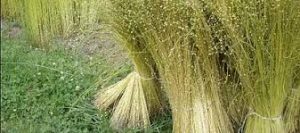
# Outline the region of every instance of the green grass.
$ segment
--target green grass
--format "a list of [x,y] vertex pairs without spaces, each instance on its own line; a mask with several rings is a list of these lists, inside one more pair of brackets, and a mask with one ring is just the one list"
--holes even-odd
[[[1,132],[7,133],[14,132],[34,132],[38,133],[45,132],[109,132],[114,132],[109,126],[109,114],[95,109],[92,103],[93,97],[97,89],[115,83],[121,79],[132,70],[132,66],[126,64],[120,68],[111,67],[102,57],[96,56],[91,60],[80,54],[65,50],[58,46],[49,51],[44,51],[40,49],[36,49],[29,47],[28,42],[22,41],[25,39],[13,39],[1,38]],[[158,132],[162,130],[170,133],[171,119],[168,115],[161,118],[146,131],[149,132]],[[138,129],[129,129],[125,132],[138,132]]]

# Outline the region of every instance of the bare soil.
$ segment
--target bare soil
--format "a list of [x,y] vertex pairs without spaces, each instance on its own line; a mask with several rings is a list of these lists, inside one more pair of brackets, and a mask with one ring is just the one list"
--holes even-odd
[[[91,59],[96,56],[100,56],[104,58],[111,66],[115,67],[119,67],[125,64],[130,62],[127,55],[125,50],[121,48],[119,44],[113,39],[113,36],[111,32],[107,30],[104,26],[99,25],[94,27],[97,27],[87,33],[82,34],[75,34],[71,37],[66,38],[62,39],[62,38],[54,40],[54,42],[59,42],[60,44],[62,43],[65,48],[66,49],[74,51],[79,53]],[[16,23],[9,22],[5,20],[1,19],[1,35],[11,38],[16,38],[20,37],[23,33],[23,30],[21,26]]]

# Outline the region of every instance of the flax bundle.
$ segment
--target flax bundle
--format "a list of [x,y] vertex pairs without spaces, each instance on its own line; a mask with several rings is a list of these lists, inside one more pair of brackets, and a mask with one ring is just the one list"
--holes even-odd
[[246,133],[254,133],[258,132],[269,133],[279,133],[288,132],[284,125],[283,113],[290,88],[292,88],[293,81],[293,75],[295,71],[295,67],[299,62],[299,54],[297,54],[299,50],[299,40],[300,34],[299,29],[300,25],[299,8],[299,2],[293,1],[257,1],[253,0],[247,1],[238,1],[234,0],[226,1],[222,0],[209,5],[222,21],[225,26],[225,30],[230,38],[231,43],[230,49],[232,49],[233,55],[229,57],[234,61],[235,67],[239,74],[242,85],[248,93],[245,96],[248,100],[250,111],[246,117],[243,125],[240,131],[244,129]]
[[[214,132],[232,132],[231,126],[225,111],[221,104],[218,91],[220,88],[218,71],[217,66],[216,55],[210,55],[209,50],[211,43],[211,36],[205,32],[211,33],[204,22],[204,17],[201,10],[193,7],[184,1],[158,1],[160,0],[148,1],[132,0],[130,1],[114,1],[113,6],[119,14],[113,17],[118,17],[120,21],[113,21],[118,25],[127,25],[129,32],[134,34],[133,39],[139,40],[150,53],[156,64],[162,84],[164,85],[172,110],[173,124],[173,132],[201,132],[205,133]],[[126,6],[136,8],[127,9]]]
[[[161,86],[158,80],[158,74],[156,69],[156,65],[151,56],[149,52],[145,49],[142,38],[138,38],[138,33],[133,31],[134,27],[129,27],[134,25],[133,21],[129,26],[129,23],[125,23],[123,18],[125,11],[133,9],[137,10],[135,6],[131,6],[132,3],[123,4],[128,6],[119,5],[113,1],[114,7],[111,11],[112,15],[119,16],[111,18],[114,20],[109,21],[115,34],[115,38],[126,48],[131,59],[135,67],[135,72],[133,72],[124,79],[118,83],[99,92],[95,103],[99,108],[106,109],[112,104],[116,104],[113,107],[113,112],[111,120],[111,126],[119,130],[130,127],[131,128],[137,127],[146,128],[150,126],[150,118],[158,114],[162,113],[164,107],[162,106],[164,105],[162,97]],[[114,93],[110,93],[113,91]]]

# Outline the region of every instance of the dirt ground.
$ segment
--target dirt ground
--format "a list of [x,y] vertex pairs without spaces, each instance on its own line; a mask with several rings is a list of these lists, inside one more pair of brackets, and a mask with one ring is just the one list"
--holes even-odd
[[[130,62],[127,55],[125,50],[113,39],[113,37],[112,33],[105,28],[105,26],[101,25],[97,25],[95,29],[86,33],[75,34],[70,37],[66,38],[60,38],[53,41],[54,42],[61,44],[65,47],[65,49],[71,50],[79,53],[82,54],[88,58],[92,58],[91,59],[95,56],[100,56],[104,58],[108,63],[115,67],[118,67],[125,64]],[[9,22],[5,20],[1,19],[1,35],[11,38],[17,38],[22,36],[23,32],[23,30],[21,26],[15,22]]]
[[7,36],[11,38],[15,38],[20,37],[22,33],[22,29],[20,25],[15,22],[8,22],[2,19],[0,20],[1,24],[1,35]]

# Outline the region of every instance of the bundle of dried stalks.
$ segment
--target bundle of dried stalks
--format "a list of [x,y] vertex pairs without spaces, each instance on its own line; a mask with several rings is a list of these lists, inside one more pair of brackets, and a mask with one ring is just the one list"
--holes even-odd
[[201,132],[206,133],[213,132],[215,133],[232,132],[232,128],[230,122],[224,109],[220,102],[219,93],[220,86],[219,81],[219,76],[217,66],[216,55],[210,54],[211,42],[210,30],[204,21],[203,11],[194,7],[184,1],[135,1],[133,0],[128,3],[122,1],[114,3],[120,9],[116,11],[124,10],[128,11],[125,6],[134,7],[127,12],[120,13],[118,17],[124,21],[117,21],[117,24],[128,24],[127,27],[135,27],[129,30],[133,33],[137,33],[135,38],[141,39],[146,48],[150,53],[155,62],[171,106],[173,121],[173,132]]
[[[129,4],[130,1],[124,2],[125,6],[120,9],[119,1],[110,1],[114,5],[110,12],[113,17],[107,20],[111,25],[112,31],[114,31],[116,40],[118,40],[128,52],[128,54],[132,61],[135,67],[135,71],[123,80],[109,88],[102,91],[97,97],[96,104],[98,107],[106,109],[108,107],[113,103],[116,103],[113,107],[113,112],[111,120],[111,126],[117,129],[120,129],[128,127],[140,127],[145,128],[150,125],[150,118],[162,112],[164,107],[160,82],[158,80],[158,75],[156,65],[150,53],[146,49],[144,45],[143,39],[139,38],[137,33],[133,26],[133,22],[129,23],[124,23],[124,13],[134,7]],[[115,92],[115,94],[110,94],[111,92]],[[114,9],[119,8],[118,11]],[[129,8],[126,10],[124,9]]]
[[238,73],[241,84],[247,93],[244,95],[247,101],[250,110],[244,121],[244,123],[240,129],[245,129],[245,132],[254,133],[258,132],[271,133],[277,133],[288,132],[284,125],[283,114],[286,102],[288,98],[288,93],[293,84],[294,80],[295,67],[299,62],[299,40],[300,32],[299,2],[289,0],[287,1],[257,1],[253,0],[247,1],[240,1],[230,0],[228,1],[223,0],[211,2],[206,1],[207,4],[219,18],[224,25],[224,29],[230,39],[229,49],[233,51],[229,57],[233,62],[234,66]]
[[157,94],[157,84],[155,79],[146,79],[140,76],[140,74],[136,72],[131,72],[127,77],[115,84],[105,89],[100,90],[96,97],[95,104],[98,108],[103,109],[107,109],[111,106],[113,108],[112,112],[111,125],[114,129],[121,130],[125,128],[146,128],[150,126],[150,117],[154,116],[163,111],[163,106],[161,97]]

